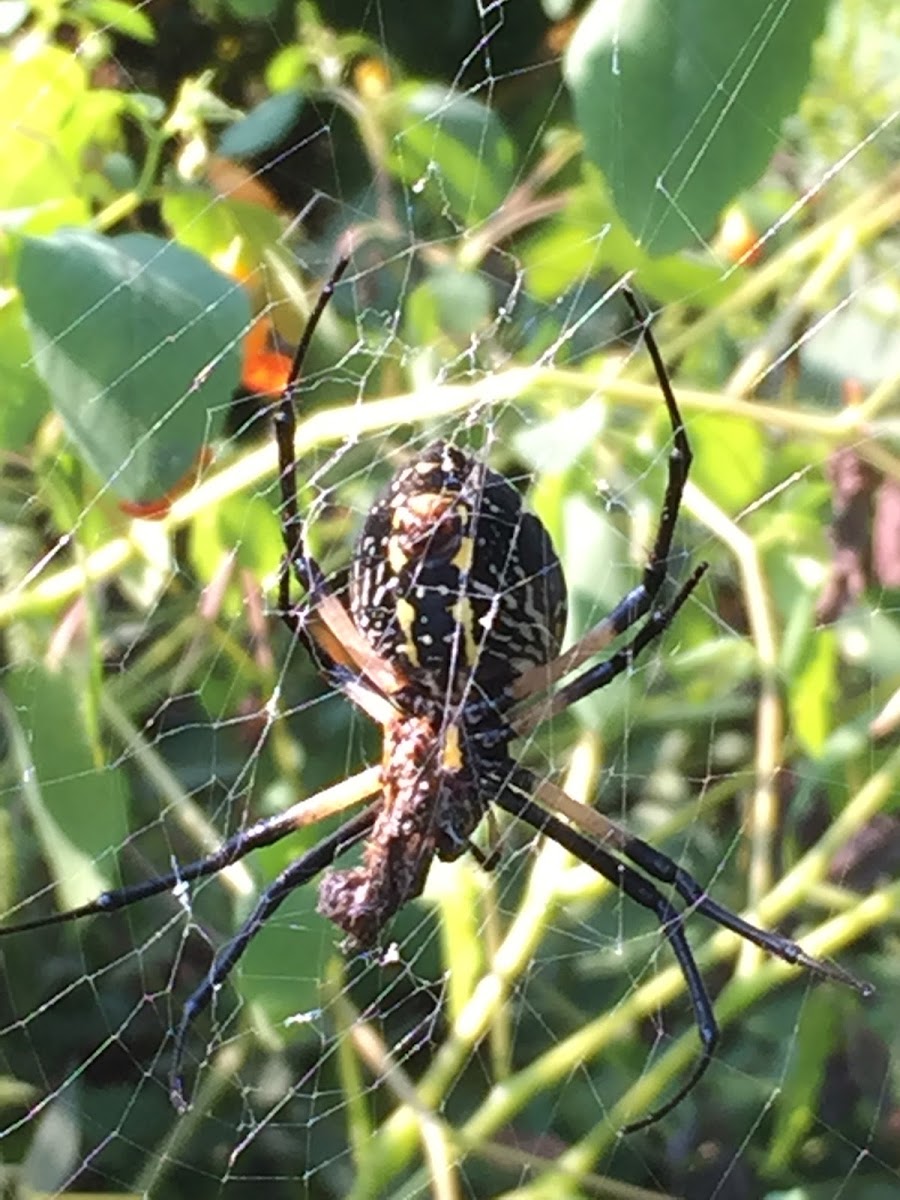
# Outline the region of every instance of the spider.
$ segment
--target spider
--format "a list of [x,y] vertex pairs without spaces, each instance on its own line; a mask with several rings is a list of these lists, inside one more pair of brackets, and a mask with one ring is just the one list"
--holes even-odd
[[[630,289],[622,292],[644,336],[670,421],[672,446],[657,533],[640,582],[568,651],[560,653],[567,612],[566,583],[549,535],[509,481],[468,452],[445,441],[435,442],[399,470],[366,516],[350,565],[346,606],[309,551],[298,506],[294,399],[311,338],[348,261],[340,261],[313,307],[274,413],[285,549],[279,577],[279,615],[329,685],[339,690],[384,728],[382,764],[238,832],[205,858],[135,885],[108,891],[80,908],[0,928],[4,935],[114,910],[213,873],[299,828],[370,798],[376,799],[290,864],[265,890],[242,927],[219,951],[204,980],[185,1003],[174,1037],[171,1097],[179,1112],[188,1108],[182,1071],[187,1034],[256,934],[289,894],[329,868],[344,851],[364,842],[361,864],[327,872],[319,886],[318,910],[344,931],[346,949],[372,949],[394,913],[421,894],[433,859],[453,860],[468,851],[490,865],[470,839],[494,805],[551,838],[656,917],[684,975],[702,1050],[686,1081],[661,1106],[625,1127],[626,1133],[651,1125],[669,1113],[695,1087],[711,1061],[719,1037],[714,1010],[685,934],[685,916],[695,911],[778,957],[869,995],[873,989],[838,966],[813,958],[791,939],[758,928],[716,902],[692,876],[661,852],[518,762],[511,743],[619,676],[668,627],[707,571],[700,563],[668,603],[659,602],[692,456],[687,433],[648,320]],[[631,637],[608,657],[584,665],[632,629]],[[302,603],[291,599],[291,577],[305,590]],[[686,907],[680,910],[656,883],[679,896]]]

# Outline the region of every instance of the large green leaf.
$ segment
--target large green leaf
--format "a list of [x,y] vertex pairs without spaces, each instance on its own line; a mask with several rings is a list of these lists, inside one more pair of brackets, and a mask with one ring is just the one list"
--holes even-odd
[[175,487],[191,468],[202,445],[217,436],[240,371],[240,339],[250,320],[249,303],[241,288],[192,251],[144,233],[108,238],[82,230],[65,230],[45,239],[25,239],[21,254],[18,280],[25,305],[37,368],[78,451],[100,477],[122,497],[134,503],[156,499]]
[[769,0],[594,0],[582,19],[566,53],[565,72],[589,158],[605,173],[619,215],[651,254],[666,254],[695,244],[713,231],[718,216],[729,200],[759,177],[775,148],[783,120],[794,111],[809,76],[812,44],[823,28],[828,0],[805,0],[773,7]]

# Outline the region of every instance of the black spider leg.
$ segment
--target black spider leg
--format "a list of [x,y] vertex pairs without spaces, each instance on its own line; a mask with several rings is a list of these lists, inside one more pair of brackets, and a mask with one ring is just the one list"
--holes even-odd
[[530,793],[550,809],[568,818],[587,835],[623,855],[654,879],[673,887],[691,909],[792,965],[799,966],[822,978],[851,987],[866,998],[875,993],[872,985],[857,978],[840,966],[811,956],[797,943],[779,934],[764,930],[745,920],[712,899],[698,881],[669,857],[627,830],[596,809],[574,800],[556,785],[529,772]]
[[293,604],[290,594],[290,575],[286,556],[282,562],[279,578],[279,606],[278,615],[294,637],[301,641],[316,671],[332,687],[342,690],[353,681],[358,681],[361,675],[358,668],[340,662],[329,653],[323,641],[315,637],[310,628],[311,620],[316,606],[308,600],[298,605]]
[[527,733],[545,720],[563,711],[577,701],[608,685],[615,678],[631,668],[636,657],[665,631],[699,583],[709,566],[705,562],[698,565],[680,589],[671,603],[654,611],[630,641],[607,659],[589,668],[550,696],[539,699],[533,704],[519,704],[510,716],[510,724],[517,734]]
[[[279,615],[296,639],[302,642],[316,670],[330,683],[339,687],[349,678],[350,671],[338,663],[320,646],[307,628],[306,615],[312,608],[317,594],[327,588],[324,574],[306,546],[298,504],[294,445],[296,434],[295,394],[305,360],[317,327],[338,283],[349,265],[350,257],[342,257],[322,289],[306,323],[274,415],[274,424],[278,453],[282,514],[281,518],[285,549],[279,572]],[[302,607],[295,607],[290,594],[290,582],[292,571],[308,594],[308,603]]]
[[185,1002],[174,1040],[170,1085],[170,1098],[177,1111],[182,1114],[189,1107],[184,1087],[183,1064],[187,1035],[194,1021],[209,1005],[212,999],[263,925],[291,893],[311,880],[346,850],[366,837],[372,829],[381,806],[379,800],[349,820],[282,871],[261,895],[254,909],[239,930],[218,952],[206,977]]
[[548,812],[530,798],[534,788],[534,778],[528,771],[517,769],[510,780],[493,799],[504,810],[553,840],[599,874],[636,903],[654,913],[675,955],[687,986],[701,1043],[701,1055],[691,1074],[673,1096],[647,1116],[624,1127],[622,1133],[630,1133],[655,1123],[675,1108],[694,1088],[709,1066],[719,1037],[719,1031],[710,999],[684,930],[684,917],[652,883],[606,850]]
[[860,980],[838,965],[818,959],[804,951],[800,945],[787,937],[760,928],[745,920],[711,898],[696,879],[667,856],[637,837],[628,836],[621,846],[621,852],[655,879],[671,885],[693,911],[697,911],[712,921],[792,965],[799,966],[822,978],[851,987],[866,999],[876,991],[870,983]]
[[659,348],[647,317],[630,288],[624,288],[622,294],[643,332],[644,342],[649,353],[670,420],[674,444],[669,455],[669,471],[655,543],[645,566],[641,583],[618,604],[606,620],[618,636],[649,611],[664,582],[675,529],[684,491],[693,457],[686,431]]
[[532,668],[523,673],[512,689],[515,699],[526,699],[538,691],[545,691],[566,673],[579,665],[589,655],[600,651],[629,629],[651,610],[664,583],[676,525],[693,457],[683,420],[675,398],[664,362],[647,317],[630,289],[622,288],[622,294],[643,331],[644,341],[650,356],[671,424],[673,443],[668,459],[668,476],[654,544],[646,562],[641,580],[598,625],[588,632],[582,640],[552,663]]
[[[279,477],[282,506],[282,524],[286,553],[286,567],[291,570],[313,601],[327,589],[325,576],[306,546],[298,505],[296,478],[295,442],[296,430],[295,395],[304,362],[317,327],[338,283],[349,265],[350,257],[343,257],[338,262],[328,280],[324,285],[305,325],[302,336],[294,355],[288,377],[276,407],[274,419],[279,465]],[[289,598],[284,606],[286,611],[290,608]]]
[[233,835],[214,851],[203,858],[178,867],[172,871],[134,884],[103,892],[93,900],[73,909],[0,927],[0,937],[72,921],[92,915],[109,914],[147,898],[172,891],[182,885],[219,872],[244,858],[257,848],[273,844],[307,824],[298,806],[293,806],[284,812],[262,819]]
[[[693,910],[791,965],[798,966],[821,978],[852,988],[865,999],[874,994],[874,986],[858,979],[838,965],[811,956],[797,943],[777,933],[764,930],[750,923],[712,899],[695,878],[666,855],[621,827],[598,811],[578,803],[554,785],[542,783],[534,773],[518,767],[509,787],[516,789],[515,808],[510,808],[502,794],[495,799],[497,803],[532,824],[531,816],[524,816],[519,807],[524,792],[533,814],[550,816],[530,798],[536,794],[542,802],[560,811],[572,821],[586,821],[583,827],[592,837],[583,840],[609,860],[612,856],[597,844],[602,842],[627,858],[655,881],[671,886],[689,908],[684,914],[676,914],[680,923]],[[673,1100],[647,1118],[626,1127],[625,1133],[651,1124],[672,1109],[695,1084],[706,1067],[702,1059],[699,1067]],[[621,878],[608,875],[591,859],[569,844],[562,844],[645,907],[657,909],[636,897]],[[692,976],[682,967],[696,1014],[698,1010],[697,1000],[691,988]],[[546,821],[543,830],[556,840],[561,841]],[[661,898],[656,888],[644,880],[652,890],[655,905]],[[619,872],[632,870],[612,858]],[[697,1022],[704,1047],[703,1026],[698,1014]],[[672,941],[665,922],[661,920],[666,936]],[[704,986],[703,993],[711,1012]],[[555,817],[548,820],[560,824]]]

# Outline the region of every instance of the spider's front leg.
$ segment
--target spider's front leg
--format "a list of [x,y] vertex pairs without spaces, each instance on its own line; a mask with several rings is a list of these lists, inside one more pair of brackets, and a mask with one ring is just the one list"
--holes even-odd
[[281,560],[279,575],[278,604],[277,614],[295,639],[303,645],[316,671],[332,687],[341,688],[350,672],[328,649],[328,627],[319,622],[320,627],[314,636],[311,626],[311,615],[314,611],[308,601],[295,605],[290,594],[291,564],[286,553]]
[[[336,287],[349,264],[349,258],[342,258],[325,284],[305,326],[287,380],[273,413],[281,497],[281,527],[285,550],[279,573],[279,614],[292,633],[304,646],[318,672],[332,685],[341,689],[380,723],[391,719],[394,710],[387,700],[406,684],[391,665],[369,644],[331,588],[322,569],[309,550],[299,510],[297,483],[295,394],[312,337]],[[294,576],[307,594],[301,608],[293,604],[290,594],[290,576]]]
[[378,801],[348,821],[283,870],[261,895],[253,911],[235,935],[219,951],[206,977],[185,1003],[175,1036],[170,1081],[170,1097],[175,1108],[182,1114],[188,1107],[184,1083],[183,1064],[188,1034],[197,1017],[208,1008],[213,998],[260,929],[291,893],[311,880],[334,861],[336,857],[370,834],[381,806]]
[[[653,610],[664,584],[677,522],[692,461],[692,452],[684,423],[660,352],[648,321],[633,292],[626,288],[623,295],[641,328],[668,414],[672,432],[672,445],[668,459],[668,475],[656,533],[640,582],[619,601],[611,612],[583,635],[575,645],[549,663],[539,663],[521,673],[511,689],[515,700],[526,701],[540,692],[545,692],[592,657],[601,652]],[[677,611],[679,600],[669,610]],[[578,695],[588,694],[583,688]]]

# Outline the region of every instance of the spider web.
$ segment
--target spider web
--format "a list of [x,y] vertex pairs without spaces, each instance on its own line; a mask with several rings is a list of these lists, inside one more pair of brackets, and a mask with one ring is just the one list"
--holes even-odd
[[[704,558],[711,573],[673,627],[625,676],[526,739],[524,761],[669,853],[725,904],[795,933],[879,988],[870,1004],[771,963],[695,918],[687,927],[724,1030],[706,1079],[663,1124],[625,1140],[616,1131],[674,1091],[697,1053],[683,988],[655,922],[559,848],[501,822],[502,863],[488,874],[470,856],[433,867],[425,894],[392,921],[381,955],[341,957],[335,930],[315,914],[315,886],[297,892],[260,933],[187,1042],[191,1110],[178,1117],[167,1097],[172,1036],[184,1002],[267,881],[322,833],[306,829],[220,873],[105,917],[7,938],[2,950],[3,1154],[10,1192],[199,1196],[558,1196],[896,1196],[897,982],[891,940],[896,903],[897,680],[900,676],[897,423],[898,327],[896,168],[900,26],[888,0],[849,0],[832,6],[803,91],[756,182],[733,197],[728,220],[702,229],[692,189],[717,151],[714,133],[691,129],[653,166],[657,202],[625,228],[579,141],[563,64],[584,6],[457,3],[438,19],[383,1],[364,6],[199,5],[182,27],[162,5],[84,8],[88,28],[61,22],[50,41],[93,72],[89,88],[164,95],[179,116],[159,157],[160,189],[103,232],[146,232],[196,249],[246,291],[260,341],[250,355],[250,321],[209,354],[209,372],[232,351],[275,379],[300,332],[309,288],[346,251],[352,264],[324,318],[298,391],[300,503],[312,547],[338,591],[361,518],[397,467],[438,436],[473,448],[518,485],[549,528],[570,584],[570,644],[636,583],[658,521],[670,444],[661,398],[617,290],[629,270],[652,303],[696,456],[670,568],[678,580]],[[2,540],[4,647],[3,905],[7,922],[69,906],[200,857],[228,835],[379,760],[378,730],[321,682],[274,615],[280,538],[270,421],[257,384],[211,406],[203,439],[217,454],[160,505],[161,521],[133,519],[125,484],[142,447],[190,406],[191,389],[162,397],[156,428],[120,451],[106,474],[62,437],[59,412],[5,443]],[[728,111],[748,106],[750,37],[702,86]],[[260,111],[264,82],[309,70],[325,83],[313,102]],[[116,153],[144,162],[153,106],[126,119]],[[18,395],[37,389],[31,345],[6,323]],[[806,0],[759,5],[763,46]],[[620,9],[606,82],[615,89],[632,19]],[[164,50],[123,38],[140,15],[155,18]],[[18,119],[38,127],[48,84],[42,82]],[[691,240],[647,256],[675,222]],[[162,364],[167,336],[152,334],[147,362]],[[9,18],[12,44],[39,35]]]

